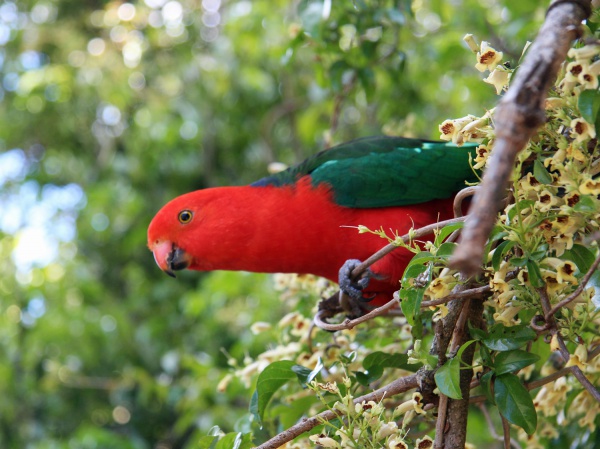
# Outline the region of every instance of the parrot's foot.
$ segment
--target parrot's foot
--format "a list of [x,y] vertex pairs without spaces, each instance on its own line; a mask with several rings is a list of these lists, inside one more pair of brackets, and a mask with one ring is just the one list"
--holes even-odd
[[363,296],[363,290],[368,287],[371,278],[375,277],[374,273],[369,268],[364,272],[359,279],[352,279],[352,271],[363,262],[356,259],[348,259],[340,269],[339,274],[339,282],[340,288],[351,300],[362,303],[371,301],[375,295],[367,296]]

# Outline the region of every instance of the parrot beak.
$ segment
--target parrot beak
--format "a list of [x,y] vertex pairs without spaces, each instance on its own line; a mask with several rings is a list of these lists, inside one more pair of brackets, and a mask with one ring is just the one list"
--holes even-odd
[[168,241],[164,241],[155,244],[152,249],[156,263],[165,273],[172,277],[176,277],[174,271],[186,269],[191,264],[192,260],[191,256],[182,249],[177,247],[172,243]]

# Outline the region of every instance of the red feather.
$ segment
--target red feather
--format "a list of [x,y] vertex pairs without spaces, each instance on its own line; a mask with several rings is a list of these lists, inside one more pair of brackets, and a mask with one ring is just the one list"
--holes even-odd
[[[411,206],[364,209],[347,208],[334,204],[330,190],[323,184],[314,189],[308,176],[299,180],[295,185],[255,187],[249,186],[205,189],[180,196],[163,207],[151,222],[148,233],[148,245],[154,253],[160,267],[166,269],[165,248],[181,248],[191,260],[187,268],[195,270],[241,270],[259,272],[311,273],[337,282],[339,268],[349,259],[365,259],[385,245],[387,241],[370,234],[359,234],[355,227],[359,225],[404,234],[412,227],[416,228],[450,218],[452,214],[452,199],[438,200]],[[365,293],[377,293],[376,304],[391,299],[391,294],[399,288],[399,281],[412,254],[404,249],[398,249],[374,265],[371,270],[383,280],[372,280]],[[178,220],[180,211],[190,210],[194,217],[185,225]]]

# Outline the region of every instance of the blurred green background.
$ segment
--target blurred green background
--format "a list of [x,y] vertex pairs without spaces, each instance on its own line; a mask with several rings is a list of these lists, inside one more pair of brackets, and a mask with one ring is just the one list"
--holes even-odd
[[0,1],[0,448],[189,448],[215,424],[229,432],[246,413],[251,391],[235,381],[226,393],[217,393],[216,384],[229,371],[228,356],[239,359],[268,349],[269,336],[252,336],[248,327],[255,321],[277,322],[288,310],[279,300],[271,276],[242,273],[184,273],[174,280],[160,272],[145,244],[146,226],[161,205],[179,194],[210,186],[248,183],[266,174],[270,162],[293,164],[331,144],[361,136],[386,133],[437,139],[439,122],[469,114],[482,115],[498,98],[474,68],[475,58],[461,40],[465,32],[490,42],[516,64],[526,40],[532,40],[544,16],[546,2],[505,0],[323,1],[148,0],[130,3],[97,0]]

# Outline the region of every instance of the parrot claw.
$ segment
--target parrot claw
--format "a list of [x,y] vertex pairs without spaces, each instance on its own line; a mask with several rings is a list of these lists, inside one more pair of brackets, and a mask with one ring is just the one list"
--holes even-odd
[[362,291],[368,287],[371,278],[375,277],[373,272],[368,268],[357,281],[352,278],[352,271],[363,262],[357,259],[348,259],[340,269],[339,274],[339,283],[341,291],[347,295],[351,300],[362,303],[371,301],[376,295],[364,296]]

